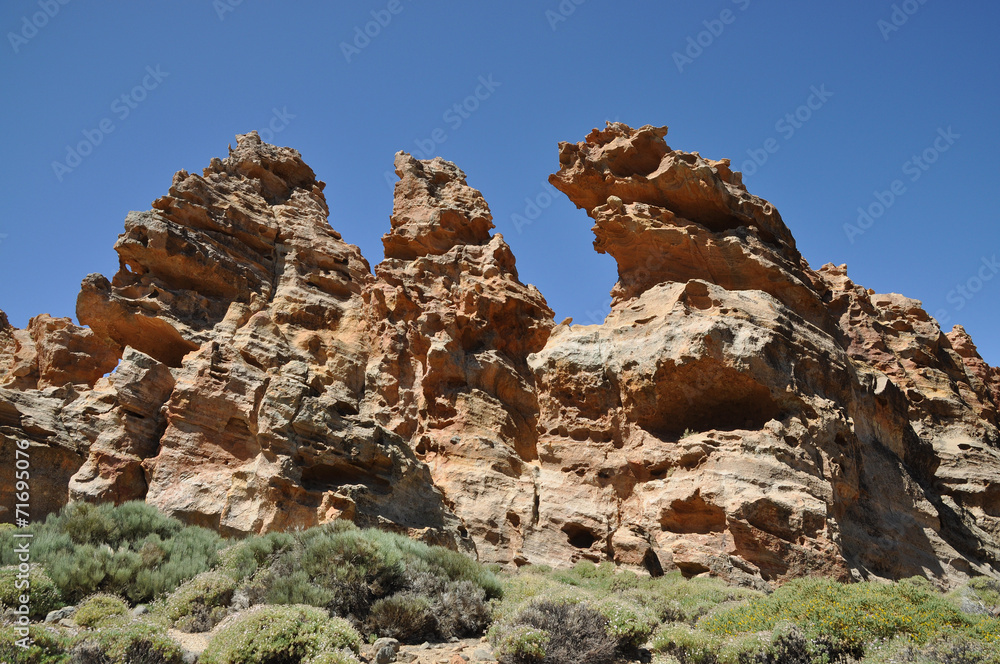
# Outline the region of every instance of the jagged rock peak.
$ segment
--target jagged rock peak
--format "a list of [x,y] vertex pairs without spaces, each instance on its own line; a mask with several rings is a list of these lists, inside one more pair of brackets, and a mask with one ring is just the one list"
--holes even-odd
[[[356,246],[346,244],[327,221],[329,210],[319,182],[298,151],[263,143],[255,131],[237,136],[237,145],[225,159],[213,158],[201,176],[182,170],[175,174],[167,195],[153,201],[153,210],[129,213],[116,246],[121,268],[111,281],[98,274],[85,278],[76,308],[79,320],[121,348],[129,345],[172,367],[180,367],[183,357],[214,336],[213,328],[229,316],[236,322],[278,298],[282,301],[273,313],[278,321],[309,316],[308,300],[321,293],[341,298],[358,293],[371,271]],[[325,311],[323,315],[332,320],[335,314]]]
[[717,284],[728,290],[764,290],[814,324],[830,330],[831,324],[820,294],[815,290],[816,277],[796,249],[791,234],[773,205],[746,192],[740,173],[731,171],[728,160],[710,161],[696,154],[671,150],[664,140],[667,128],[647,126],[635,130],[621,123],[609,123],[605,131],[595,130],[581,143],[560,143],[560,170],[549,180],[594,219],[595,250],[611,255],[618,264],[619,280],[612,291],[613,306],[636,297],[658,284],[698,279]]
[[209,177],[212,172],[225,172],[231,175],[239,175],[259,182],[261,195],[271,203],[288,198],[293,189],[298,188],[308,191],[318,184],[322,190],[323,185],[316,180],[315,174],[309,166],[304,163],[299,152],[288,147],[279,147],[263,142],[255,130],[245,134],[237,135],[237,148],[229,148],[229,156],[222,160],[213,159],[210,166],[204,171],[204,176]]
[[439,157],[432,160],[419,160],[401,151],[395,158],[395,170],[400,179],[395,186],[394,208],[391,218],[391,231],[382,237],[386,258],[409,260],[426,255],[441,255],[457,245],[486,245],[490,240],[490,230],[494,228],[489,207],[480,192],[467,184],[465,173],[454,164]]
[[609,197],[616,196],[625,204],[642,203],[666,209],[678,216],[717,231],[749,226],[756,227],[764,239],[795,251],[794,239],[775,208],[768,202],[748,193],[739,172],[731,170],[729,159],[715,161],[702,158],[699,154],[672,150],[664,140],[668,128],[648,125],[634,129],[622,123],[609,122],[604,130],[594,129],[582,143],[559,143],[560,171],[549,178],[551,183],[592,216],[597,209],[608,204]]

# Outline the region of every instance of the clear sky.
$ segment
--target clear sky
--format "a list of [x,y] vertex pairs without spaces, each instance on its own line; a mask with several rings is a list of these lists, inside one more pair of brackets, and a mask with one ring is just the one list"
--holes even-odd
[[521,279],[539,286],[560,319],[589,323],[603,319],[616,273],[613,259],[593,252],[589,218],[560,195],[549,198],[546,177],[558,167],[557,142],[579,140],[606,120],[670,126],[670,146],[735,162],[750,190],[777,205],[811,265],[848,263],[852,279],[879,292],[899,292],[918,299],[949,328],[964,323],[990,364],[1000,364],[998,181],[993,164],[1000,149],[999,4],[958,0],[849,0],[842,2],[531,0],[501,2],[180,0],[99,3],[82,0],[6,0],[0,5],[3,161],[0,183],[0,306],[20,328],[38,312],[73,317],[80,280],[90,272],[115,273],[114,242],[128,210],[144,210],[168,188],[175,170],[201,171],[213,156],[225,156],[235,134],[257,128],[269,142],[295,147],[327,185],[331,223],[375,265],[382,257],[380,238],[390,227],[392,155],[399,149],[456,161],[491,205],[497,227],[516,253]]

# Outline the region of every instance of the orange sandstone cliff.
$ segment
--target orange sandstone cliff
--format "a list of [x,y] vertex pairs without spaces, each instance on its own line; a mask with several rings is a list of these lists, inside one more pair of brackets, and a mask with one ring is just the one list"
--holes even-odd
[[130,213],[115,247],[122,267],[111,280],[96,274],[85,278],[76,309],[81,326],[41,314],[20,331],[0,313],[0,517],[12,521],[14,449],[27,440],[35,469],[32,510],[36,518],[71,501],[145,500],[173,516],[232,535],[311,526],[339,518],[395,530],[506,565],[611,560],[658,574],[672,568],[758,586],[815,573],[842,579],[925,575],[947,586],[967,576],[1000,572],[1000,371],[984,362],[961,326],[945,334],[915,299],[873,293],[851,282],[843,265],[810,269],[776,208],[748,192],[729,163],[673,150],[665,142],[666,128],[611,124],[578,143],[562,143],[553,184],[592,218],[596,249],[618,261],[611,312],[601,325],[556,324],[541,292],[520,281],[511,249],[493,229],[489,206],[454,164],[397,154],[395,202],[383,260],[372,271],[358,249],[330,227],[323,185],[295,150],[264,144],[254,132],[198,175],[180,171],[151,211]]

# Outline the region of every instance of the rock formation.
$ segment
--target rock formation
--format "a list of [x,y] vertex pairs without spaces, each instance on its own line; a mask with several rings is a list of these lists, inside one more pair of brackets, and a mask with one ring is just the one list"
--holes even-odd
[[[612,560],[657,574],[673,568],[759,586],[813,573],[842,578],[927,576],[946,586],[968,575],[1000,572],[1000,372],[984,362],[962,327],[945,334],[914,299],[873,293],[850,282],[844,266],[810,269],[774,206],[748,192],[727,160],[713,161],[667,147],[664,128],[611,124],[575,144],[559,144],[560,169],[550,180],[594,220],[595,247],[619,263],[611,311],[602,325],[557,324],[541,293],[519,280],[511,249],[494,229],[488,205],[454,164],[397,154],[395,201],[383,261],[374,268],[330,226],[322,185],[296,151],[265,144],[252,132],[198,176],[181,171],[151,212],[130,213],[115,248],[122,266],[112,280],[93,274],[84,279],[77,312],[81,325],[40,315],[19,331],[0,312],[0,455],[11,470],[16,441],[29,441],[33,466],[48,469],[33,485],[35,517],[68,502],[144,499],[171,514],[234,535],[351,519],[473,552],[483,561],[511,564]],[[0,484],[0,515],[10,522],[13,484],[6,476]]]

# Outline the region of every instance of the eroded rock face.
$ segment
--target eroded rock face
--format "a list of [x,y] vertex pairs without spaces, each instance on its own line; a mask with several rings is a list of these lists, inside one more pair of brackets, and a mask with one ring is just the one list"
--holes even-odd
[[500,235],[489,235],[493,226],[489,209],[480,193],[466,184],[465,174],[444,160],[419,161],[402,152],[396,156],[397,185],[390,232],[383,237],[387,259],[375,268],[376,280],[364,295],[374,350],[367,368],[365,413],[406,440],[425,463],[448,504],[462,518],[463,533],[478,546],[482,559],[501,562],[522,561],[520,534],[511,519],[532,528],[537,472],[536,431],[538,407],[533,375],[526,362],[529,355],[544,348],[554,317],[538,290],[519,281],[512,253]]
[[610,124],[578,144],[560,143],[560,169],[551,181],[594,220],[595,248],[616,258],[619,270],[611,312],[602,325],[558,324],[538,289],[520,282],[511,250],[493,227],[489,206],[454,164],[397,154],[395,199],[383,260],[372,273],[359,251],[330,227],[322,185],[296,151],[265,144],[252,132],[199,176],[181,171],[151,212],[130,213],[116,247],[123,267],[113,279],[89,275],[77,303],[82,327],[41,315],[19,331],[0,318],[0,457],[11,457],[19,439],[52,469],[39,515],[72,500],[146,500],[173,515],[232,534],[304,527],[340,518],[383,527],[476,553],[483,561],[513,564],[612,560],[656,574],[673,569],[761,586],[812,573],[840,578],[930,576],[946,586],[970,574],[996,574],[1000,563],[999,371],[984,362],[961,327],[945,335],[915,300],[870,292],[850,282],[844,266],[810,269],[773,205],[748,193],[729,163],[670,149],[664,128]]

